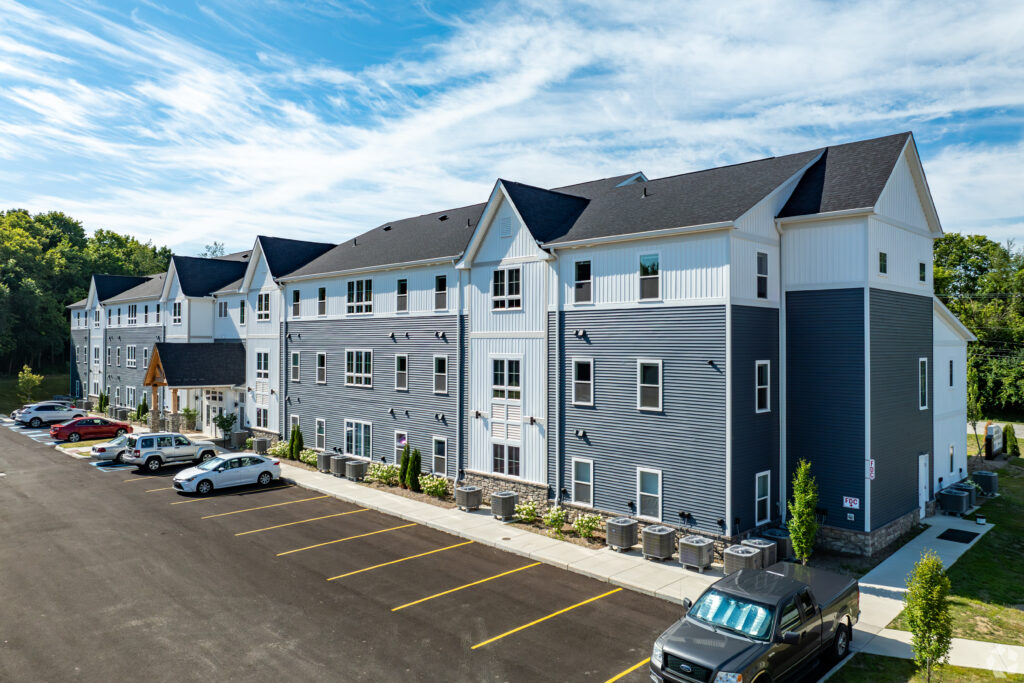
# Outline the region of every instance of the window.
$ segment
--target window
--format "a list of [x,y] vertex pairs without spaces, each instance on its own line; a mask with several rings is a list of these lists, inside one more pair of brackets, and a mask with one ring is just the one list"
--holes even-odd
[[574,264],[575,274],[574,303],[592,303],[592,290],[591,267],[590,261],[579,261]]
[[516,268],[496,269],[493,274],[492,293],[492,310],[512,310],[521,309],[521,268]]
[[661,517],[661,470],[638,468],[637,473],[638,516],[660,521]]
[[928,364],[927,358],[919,358],[919,408],[923,410],[928,408],[928,372],[927,368]]
[[228,301],[219,301],[218,304],[218,318],[228,318]]
[[158,302],[158,304],[156,304],[155,313],[155,322],[156,324],[160,324],[161,320],[161,306]]
[[318,290],[317,305],[317,316],[325,316],[327,313],[327,301],[326,288],[321,286]]
[[269,352],[256,352],[256,379],[269,379]]
[[949,360],[949,386],[951,389],[954,385],[954,364],[953,360]]
[[363,386],[372,387],[372,351],[366,350],[346,350],[346,365],[345,384],[351,386]]
[[887,254],[884,252],[879,252],[879,260],[878,271],[881,275],[887,274]]
[[114,406],[121,406],[120,391],[120,386],[115,387],[114,400]]
[[442,275],[435,277],[434,300],[434,310],[447,310],[447,291],[446,276]]
[[768,254],[764,252],[757,252],[756,261],[756,296],[760,299],[766,299],[768,295]]
[[116,321],[117,319],[117,325],[120,326],[121,324],[121,318],[122,310],[119,306],[117,309],[117,316]]
[[93,346],[93,363],[98,365],[100,362],[100,350],[99,346]]
[[759,525],[770,521],[769,503],[770,481],[770,470],[756,474],[755,493],[755,524]]
[[347,314],[372,313],[372,279],[361,280],[349,281],[347,286],[348,290],[347,295]]
[[112,347],[107,347],[106,352],[106,362],[107,366],[111,366],[112,364]]
[[112,326],[112,309],[108,309],[106,310],[107,316],[107,325],[108,327]]
[[637,361],[638,383],[638,409],[643,410],[660,411],[662,407],[662,361],[655,359],[641,359]]
[[573,359],[573,404],[578,405],[593,406],[593,360],[588,358],[586,359]]
[[92,395],[98,395],[99,393],[99,382],[94,380],[93,385]]
[[182,307],[181,302],[174,302],[172,305],[172,324],[177,325],[181,324],[182,320],[182,312],[181,314]]
[[779,633],[798,631],[801,620],[800,612],[795,601],[790,601],[782,611],[782,615],[780,618]]
[[360,457],[371,458],[371,423],[352,420],[345,420],[345,454]]
[[408,283],[406,279],[400,279],[397,281],[396,294],[397,299],[396,304],[396,310],[401,312],[404,311],[408,311]]
[[143,316],[143,324],[148,324],[149,318],[149,307],[148,305],[144,305]]
[[493,473],[504,474],[511,476],[519,476],[520,472],[520,447],[501,443],[493,443],[492,447],[493,463]]
[[644,255],[640,257],[639,277],[640,285],[639,298],[642,300],[652,300],[660,298],[660,280],[659,257],[656,253],[649,255]]
[[572,462],[573,470],[573,485],[572,494],[574,503],[586,505],[593,505],[593,464],[591,460],[573,458]]
[[243,298],[243,300],[239,301],[239,325],[246,325],[245,313],[246,315],[246,302]]
[[316,419],[315,424],[315,449],[322,451],[326,449],[326,434],[325,419]]
[[327,379],[326,352],[318,352],[316,356],[316,383],[325,384]]
[[297,427],[298,429],[300,425],[299,416],[297,415],[291,415],[289,419],[289,428],[290,426],[289,437],[293,431],[294,432]]
[[143,347],[143,368],[148,368],[149,360],[149,351],[148,347]]
[[127,345],[126,348],[126,368],[137,368],[137,358],[136,345]]
[[763,413],[770,411],[770,361],[756,361],[755,382],[756,388],[755,392],[756,412]]
[[395,464],[399,464],[404,450],[408,442],[407,436],[407,432],[395,431]]
[[919,265],[919,282],[925,283],[927,280],[926,263],[921,262]]
[[291,352],[290,365],[290,381],[295,382],[300,381],[300,352]]
[[434,379],[433,393],[438,394],[445,394],[448,392],[447,379],[447,356],[438,355],[433,358],[434,368],[433,367]]
[[949,471],[952,473],[954,469],[954,460],[955,450],[953,445],[949,445]]
[[115,350],[115,359],[116,359],[115,363],[117,367],[121,367],[121,348],[119,345]]
[[291,313],[293,317],[300,317],[301,303],[301,294],[300,290],[293,290],[292,295],[292,309]]
[[521,396],[520,379],[520,361],[511,359],[494,359],[492,363],[492,397],[497,399],[520,400]]
[[257,314],[256,321],[270,321],[270,293],[260,293],[257,297]]
[[267,408],[262,408],[258,407],[255,411],[256,417],[256,427],[261,428],[268,428],[269,424],[269,414]]
[[93,313],[93,325],[98,328],[100,325],[100,316],[99,309],[95,309]]
[[81,390],[81,384],[80,380],[76,380],[75,385],[75,396],[76,398],[80,398],[82,397]]
[[138,405],[136,398],[136,387],[125,387],[125,405],[132,407],[137,407]]
[[435,436],[433,439],[433,448],[432,467],[431,472],[436,475],[445,476],[447,471],[447,439]]
[[408,357],[404,354],[395,355],[395,389],[401,391],[408,391]]
[[127,323],[130,326],[135,326],[137,323],[137,304],[132,304],[128,306]]

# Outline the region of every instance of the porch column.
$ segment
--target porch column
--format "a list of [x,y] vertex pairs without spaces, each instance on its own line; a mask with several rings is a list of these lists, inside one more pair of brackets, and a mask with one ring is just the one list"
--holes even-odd
[[172,399],[172,413],[179,413],[179,398],[177,389],[171,389]]
[[151,385],[151,395],[152,397],[149,415],[150,419],[150,428],[157,432],[160,428],[160,424],[159,424],[161,412],[160,409],[158,393],[158,387],[155,385]]

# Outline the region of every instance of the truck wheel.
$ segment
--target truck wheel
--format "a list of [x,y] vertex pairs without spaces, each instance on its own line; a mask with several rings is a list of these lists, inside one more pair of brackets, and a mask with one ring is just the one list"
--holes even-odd
[[848,654],[850,639],[850,628],[847,621],[844,618],[837,628],[836,634],[834,638],[831,650],[831,654],[834,661],[840,661]]
[[161,465],[160,459],[156,457],[152,457],[147,459],[145,463],[145,469],[151,472],[154,472],[160,469]]
[[202,452],[199,457],[199,462],[204,462],[209,460],[215,457],[215,452],[206,450]]
[[196,492],[200,495],[206,495],[210,493],[213,489],[212,483],[208,480],[204,479],[197,484],[196,488]]

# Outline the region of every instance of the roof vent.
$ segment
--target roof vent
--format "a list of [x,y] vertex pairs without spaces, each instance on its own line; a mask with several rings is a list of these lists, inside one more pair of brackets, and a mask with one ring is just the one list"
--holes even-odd
[[646,186],[644,186],[642,192],[642,198],[645,198],[649,196],[648,193]]
[[352,242],[353,246],[357,246],[357,239],[355,238],[354,237]]
[[385,231],[390,231],[392,226],[391,225],[387,225],[383,227],[384,232]]
[[443,214],[437,219],[440,221],[445,221],[448,219],[448,215],[447,214]]

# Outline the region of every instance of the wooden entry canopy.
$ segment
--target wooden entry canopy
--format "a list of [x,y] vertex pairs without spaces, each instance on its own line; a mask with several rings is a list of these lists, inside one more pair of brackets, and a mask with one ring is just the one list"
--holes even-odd
[[155,406],[159,387],[166,387],[172,390],[172,413],[179,412],[177,390],[208,387],[241,386],[245,384],[245,348],[242,342],[180,343],[157,342],[154,347],[143,384],[151,387]]

